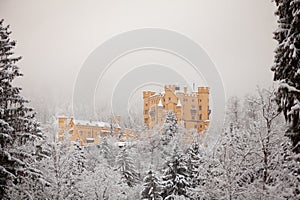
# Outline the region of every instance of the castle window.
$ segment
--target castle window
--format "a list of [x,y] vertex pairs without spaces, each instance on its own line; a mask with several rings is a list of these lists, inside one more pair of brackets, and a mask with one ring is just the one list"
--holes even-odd
[[202,106],[199,106],[199,110],[202,110]]
[[80,138],[81,137],[83,136],[83,131],[79,131]]
[[194,114],[192,117],[192,120],[196,119],[195,118]]
[[197,123],[196,125],[194,125],[195,130],[197,127]]
[[202,120],[202,114],[199,115],[199,120]]
[[169,97],[169,101],[171,101],[171,97]]
[[201,99],[199,99],[199,104],[201,101]]
[[92,135],[90,131],[88,131],[87,136],[88,137],[92,137]]

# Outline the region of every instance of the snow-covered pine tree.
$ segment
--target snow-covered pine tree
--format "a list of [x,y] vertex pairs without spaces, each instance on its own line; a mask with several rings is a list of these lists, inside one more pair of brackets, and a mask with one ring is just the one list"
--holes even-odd
[[75,152],[73,147],[68,144],[64,142],[56,143],[56,142],[52,144],[52,156],[46,164],[46,169],[45,171],[49,173],[48,176],[49,180],[52,186],[49,190],[51,198],[58,199],[64,199],[77,198],[82,197],[80,193],[77,189],[77,185],[79,181],[80,174],[78,174],[78,170],[76,166],[77,162],[75,158]]
[[124,147],[120,149],[119,153],[116,158],[116,162],[117,170],[120,171],[123,181],[127,183],[128,185],[128,186],[132,187],[137,183],[138,179],[138,174],[132,158],[129,154],[128,149],[127,151],[126,147]]
[[282,197],[286,199],[297,200],[295,199],[300,199],[300,169],[299,154],[295,154],[297,153],[291,151],[291,145],[290,141],[283,141],[281,145],[280,153],[278,156],[280,160],[279,162],[281,162],[278,167],[279,169],[276,174],[274,173],[272,174],[274,181],[273,180],[275,187],[274,192],[278,197]]
[[198,170],[198,175],[197,180],[198,178],[199,184],[194,188],[189,187],[187,195],[190,199],[204,200],[211,199],[227,199],[225,194],[225,190],[223,178],[224,171],[221,166],[221,164],[218,159],[211,155],[203,154],[202,160],[204,160],[204,162],[199,166]]
[[199,185],[204,184],[203,182],[204,181],[199,178],[200,176],[200,169],[198,168],[202,167],[205,161],[204,160],[204,153],[199,143],[195,141],[191,144],[191,146],[187,149],[186,156],[185,154],[187,166],[191,176],[191,180],[190,187],[193,188],[194,188]]
[[143,181],[144,181],[144,187],[141,193],[142,199],[143,200],[161,200],[162,198],[160,194],[161,192],[161,184],[158,178],[155,173],[151,170],[149,170]]
[[166,119],[164,123],[162,131],[162,139],[164,143],[165,144],[169,143],[169,142],[172,138],[178,131],[178,128],[177,119],[173,111],[169,111],[166,117]]
[[167,200],[172,200],[174,199],[174,195],[182,196],[186,196],[187,191],[187,187],[189,187],[190,183],[190,176],[183,154],[179,152],[177,145],[173,150],[172,155],[168,160],[165,165],[165,167],[163,170],[164,173],[162,179],[162,197]]
[[74,143],[72,147],[71,152],[72,153],[71,157],[73,158],[71,163],[70,164],[71,169],[70,172],[71,172],[69,181],[67,182],[67,186],[72,193],[72,196],[71,194],[70,199],[79,199],[84,197],[84,193],[83,188],[81,188],[79,183],[82,181],[83,177],[81,176],[86,169],[87,167],[86,157],[86,153],[84,147],[80,146],[76,143]]
[[128,190],[132,189],[125,183],[121,182],[121,174],[113,168],[109,166],[106,160],[103,156],[98,154],[96,163],[89,168],[89,169],[84,171],[82,175],[82,179],[80,182],[80,188],[84,193],[84,199],[101,199],[105,200],[110,199],[126,199],[128,194]]
[[274,37],[279,44],[275,50],[275,59],[274,64],[271,69],[274,71],[274,81],[280,81],[277,93],[277,102],[279,106],[279,110],[283,112],[287,121],[289,122],[289,127],[287,131],[287,134],[291,139],[293,146],[293,151],[300,154],[300,114],[299,116],[300,108],[300,1],[296,0],[275,0],[277,8],[276,14],[278,18],[278,29],[274,33]]
[[108,164],[111,166],[113,166],[115,159],[115,155],[112,147],[108,142],[108,137],[102,137],[101,140],[99,147],[98,145],[101,154],[103,155],[104,159],[106,159]]
[[34,157],[35,151],[35,146],[34,142],[42,138],[41,132],[35,118],[35,114],[32,108],[26,106],[28,100],[24,99],[20,94],[21,88],[13,86],[12,83],[18,77],[22,76],[16,63],[22,58],[20,57],[15,57],[13,51],[17,42],[11,40],[9,26],[4,26],[4,20],[0,20],[0,143],[1,141],[0,150],[0,199],[5,198],[10,198],[10,194],[14,194],[14,197],[20,198],[32,198],[28,187],[22,187],[22,184],[27,183],[31,180],[41,180],[42,176],[39,170],[38,170],[32,166],[36,161]]

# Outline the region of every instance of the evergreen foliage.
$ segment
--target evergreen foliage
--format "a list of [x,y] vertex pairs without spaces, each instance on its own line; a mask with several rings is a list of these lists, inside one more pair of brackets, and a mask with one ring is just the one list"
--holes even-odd
[[279,106],[279,110],[283,112],[286,119],[289,123],[289,127],[286,134],[291,138],[294,152],[300,153],[300,117],[299,113],[300,109],[300,1],[296,0],[275,0],[277,8],[275,13],[278,18],[278,29],[274,33],[274,37],[279,44],[275,50],[275,58],[274,65],[271,70],[274,71],[274,81],[280,81],[277,94],[277,102]]
[[163,182],[162,183],[163,188],[162,197],[167,200],[168,199],[174,199],[174,195],[182,196],[186,196],[187,194],[187,189],[190,185],[190,176],[187,165],[184,158],[183,154],[180,153],[177,146],[175,146],[174,151],[173,149],[172,155],[166,163],[164,168],[163,171],[164,172],[162,178]]
[[163,129],[163,135],[162,139],[165,145],[166,144],[174,137],[174,135],[178,132],[178,128],[177,119],[173,111],[169,111],[166,117],[165,124],[164,122]]
[[138,179],[138,174],[132,158],[129,154],[128,150],[124,147],[121,149],[120,149],[119,153],[116,158],[116,162],[117,170],[120,171],[123,181],[127,183],[128,185],[128,186],[132,187],[137,183]]
[[150,170],[147,174],[145,178],[144,179],[144,187],[141,193],[142,199],[143,200],[161,200],[162,198],[160,194],[161,192],[161,184],[158,178],[155,173]]
[[[17,78],[22,76],[18,66],[15,64],[22,58],[14,56],[14,49],[17,43],[9,37],[11,33],[8,26],[4,26],[4,20],[0,20],[0,25],[0,178],[0,199],[4,197],[9,199],[11,194],[19,198],[33,198],[29,191],[35,185],[29,185],[30,180],[35,181],[43,179],[41,172],[35,168],[36,156],[35,141],[41,140],[42,136],[32,108],[31,108],[26,105],[29,101],[23,98],[20,94],[21,88],[13,85],[13,81]],[[25,188],[20,186],[26,184]]]

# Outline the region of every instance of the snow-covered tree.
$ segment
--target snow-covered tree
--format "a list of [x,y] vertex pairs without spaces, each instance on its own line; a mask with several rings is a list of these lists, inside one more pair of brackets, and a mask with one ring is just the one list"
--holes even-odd
[[113,166],[115,161],[116,153],[116,149],[115,151],[113,144],[112,146],[111,142],[115,142],[118,141],[113,139],[116,139],[108,136],[106,137],[102,137],[100,143],[99,148],[100,152],[107,161],[107,163],[111,166]]
[[132,187],[137,183],[138,179],[138,173],[134,164],[134,162],[127,149],[125,148],[127,147],[122,147],[119,152],[119,153],[116,158],[116,165],[117,169],[121,174],[123,181],[124,182],[128,184],[128,186]]
[[[142,133],[141,136],[136,144],[136,149],[138,153],[136,156],[139,157],[139,161],[141,169],[138,170],[142,172],[143,173],[148,172],[149,168],[149,167],[154,171],[159,171],[162,167],[164,163],[164,158],[163,143],[161,139],[161,135],[158,129],[155,128],[151,130],[147,130],[147,132]],[[145,176],[145,174],[142,175]]]
[[80,184],[80,189],[84,191],[84,199],[117,199],[115,200],[122,199],[126,199],[128,195],[129,187],[127,184],[121,181],[121,174],[110,166],[107,162],[103,155],[98,154],[96,163],[94,167],[89,170],[84,171],[82,175],[82,181],[78,184]]
[[[257,120],[254,121],[248,130],[252,136],[252,138],[248,145],[250,147],[254,150],[256,156],[252,157],[257,162],[251,167],[252,169],[250,172],[243,175],[242,179],[243,181],[247,180],[246,184],[241,185],[248,191],[248,198],[259,197],[263,199],[274,199],[275,196],[280,199],[282,198],[293,199],[294,194],[297,189],[292,187],[287,190],[285,189],[284,185],[294,185],[294,180],[286,171],[283,167],[288,164],[287,156],[286,155],[288,151],[287,148],[282,148],[287,146],[287,142],[283,137],[283,124],[278,111],[276,102],[274,100],[274,90],[258,89],[258,98],[252,98],[250,101],[251,105],[253,104],[258,108],[257,113]],[[253,197],[250,193],[255,194]]]
[[60,200],[61,199],[78,199],[82,198],[84,193],[80,185],[82,178],[81,174],[85,172],[85,153],[83,149],[77,145],[72,143],[65,137],[62,141],[58,141],[52,137],[50,132],[48,145],[50,150],[50,154],[48,158],[44,159],[40,162],[40,169],[44,172],[46,180],[50,183],[50,186],[46,187],[47,198]]
[[186,158],[186,160],[187,166],[191,176],[191,180],[190,187],[194,188],[195,187],[200,184],[200,180],[198,178],[199,173],[199,169],[198,169],[201,165],[203,161],[202,159],[201,161],[201,156],[202,152],[201,152],[199,143],[196,142],[196,141],[192,143],[192,144],[188,149],[185,156]]
[[272,174],[274,178],[273,185],[273,187],[275,195],[289,199],[293,200],[300,199],[300,169],[299,154],[297,154],[291,150],[291,143],[288,141],[283,141],[280,150],[281,150],[279,165],[278,164],[279,169],[276,174]]
[[162,198],[160,194],[161,192],[161,185],[160,181],[156,175],[152,170],[149,170],[146,176],[143,181],[144,181],[144,187],[141,193],[142,199],[143,200],[161,200]]
[[220,162],[216,157],[212,155],[208,155],[206,151],[204,155],[203,153],[201,159],[203,162],[199,165],[198,170],[198,175],[197,179],[198,183],[195,187],[189,187],[187,193],[188,191],[187,196],[191,199],[203,200],[212,199],[227,199],[225,190],[225,186],[223,178],[224,172],[224,170]]
[[34,167],[36,161],[35,156],[35,142],[43,138],[38,124],[35,119],[35,114],[32,109],[26,105],[29,101],[23,98],[20,94],[21,88],[13,86],[12,82],[17,78],[22,76],[18,66],[16,64],[22,57],[15,57],[13,52],[16,44],[17,43],[10,38],[11,31],[10,33],[9,26],[4,26],[4,21],[0,19],[0,143],[0,198],[16,198],[20,199],[25,198],[33,198],[33,192],[31,190],[34,185],[30,184],[32,181],[36,183],[43,179],[41,172]]
[[274,71],[274,81],[280,81],[277,94],[277,102],[279,106],[279,110],[283,111],[284,115],[290,126],[287,131],[287,134],[291,139],[293,145],[293,149],[296,153],[300,153],[300,117],[299,113],[300,109],[300,2],[297,0],[275,0],[277,8],[275,13],[278,18],[278,29],[274,33],[274,37],[279,44],[275,50],[275,59],[274,64],[272,67],[272,71]]
[[187,191],[187,187],[189,187],[190,183],[190,174],[185,160],[183,154],[179,151],[177,146],[174,147],[174,148],[171,156],[165,164],[165,166],[163,170],[162,183],[162,197],[167,200],[172,200],[174,199],[174,195],[182,196],[186,196]]
[[230,131],[234,130],[232,129],[236,129],[240,128],[241,124],[242,116],[242,112],[240,99],[238,97],[234,96],[229,99],[226,106],[227,107],[226,110],[227,111],[226,114],[227,123],[228,123],[230,127]]
[[169,111],[166,117],[165,121],[163,125],[162,132],[162,139],[164,142],[164,144],[167,144],[171,139],[178,131],[178,128],[177,119],[173,111]]
[[299,169],[295,156],[290,156],[291,154],[286,147],[286,140],[282,137],[283,124],[276,108],[276,104],[273,100],[274,96],[273,92],[268,90],[259,90],[259,95],[246,99],[244,107],[239,118],[239,128],[231,127],[231,120],[229,115],[225,129],[218,142],[215,149],[205,162],[205,169],[201,178],[205,180],[204,185],[196,187],[191,193],[194,198],[207,199],[296,199],[299,194],[297,169]]

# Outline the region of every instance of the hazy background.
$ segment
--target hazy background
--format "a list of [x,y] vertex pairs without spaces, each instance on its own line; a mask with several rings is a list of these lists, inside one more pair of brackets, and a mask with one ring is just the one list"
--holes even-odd
[[[270,70],[273,59],[273,51],[276,44],[272,37],[272,33],[276,28],[276,19],[274,15],[274,6],[271,0],[171,0],[167,1],[159,0],[112,0],[108,1],[94,0],[29,0],[25,1],[9,0],[0,0],[0,18],[4,18],[6,24],[11,24],[12,36],[17,42],[16,54],[23,56],[20,66],[25,76],[17,83],[22,84],[25,95],[34,101],[51,102],[66,102],[71,100],[73,88],[77,74],[90,53],[103,42],[117,34],[135,29],[149,27],[155,27],[173,30],[188,36],[200,45],[208,54],[218,69],[222,77],[227,97],[234,95],[242,96],[255,91],[256,85],[266,87],[272,85],[272,74]],[[143,55],[139,55],[139,59],[143,60]]]

